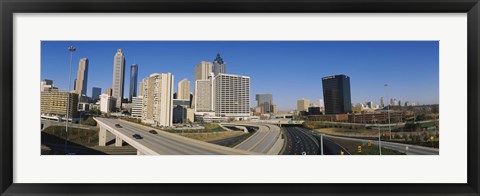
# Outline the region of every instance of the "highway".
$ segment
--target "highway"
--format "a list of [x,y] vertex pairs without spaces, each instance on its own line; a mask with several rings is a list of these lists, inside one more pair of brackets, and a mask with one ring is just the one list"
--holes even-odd
[[[100,124],[98,125],[106,127],[109,132],[120,134],[121,138],[132,146],[136,148],[148,149],[149,154],[168,155],[215,155],[238,154],[255,154],[250,152],[230,148],[204,142],[184,137],[174,134],[155,129],[159,134],[152,134],[147,132],[154,129],[148,127],[128,122],[115,119],[101,118],[94,118]],[[131,136],[134,134],[140,134],[144,139],[136,139]],[[123,128],[116,128],[114,124],[120,124]]]
[[[284,154],[289,155],[301,155],[304,151],[308,155],[321,155],[320,140],[320,136],[314,134],[308,129],[301,127],[290,127],[286,126],[288,127],[283,127],[287,140],[287,144],[285,147]],[[343,148],[334,142],[333,142],[324,138],[323,141],[323,155],[339,155],[342,150],[346,156],[350,153]]]
[[321,154],[320,152],[319,143],[317,139],[312,134],[300,127],[283,127],[286,137],[286,144],[284,152],[284,154],[289,155],[301,155],[305,153],[307,154],[305,155],[316,155]]
[[[258,130],[251,136],[233,148],[237,149],[254,152],[267,154],[277,141],[280,138],[281,132],[279,127],[274,125],[260,124],[233,124],[239,126],[253,126],[258,127]],[[223,124],[226,125],[233,125],[231,124]]]
[[[394,150],[405,153],[408,155],[439,155],[439,149],[420,146],[408,144],[389,142],[382,141],[381,144],[383,148],[386,148]],[[373,144],[378,145],[378,140],[372,140],[353,138],[343,137],[328,135],[324,134],[324,139],[329,137],[332,138],[346,140],[350,141],[365,142],[372,141]]]

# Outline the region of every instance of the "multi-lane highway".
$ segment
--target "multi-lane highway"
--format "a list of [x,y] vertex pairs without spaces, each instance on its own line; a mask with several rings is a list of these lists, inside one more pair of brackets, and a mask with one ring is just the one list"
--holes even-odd
[[279,139],[281,135],[280,127],[274,125],[262,124],[234,124],[240,126],[254,126],[259,127],[254,134],[233,148],[237,149],[254,152],[267,154],[272,148]]
[[284,130],[286,138],[286,145],[284,150],[284,154],[291,155],[315,155],[320,154],[319,142],[318,141],[312,134],[300,127],[283,127]]
[[[285,148],[283,154],[288,155],[303,155],[301,154],[310,155],[317,155],[321,154],[320,141],[321,140],[320,136],[315,135],[308,129],[301,127],[294,126],[292,127],[284,127],[283,129],[285,133],[287,140]],[[339,155],[342,151],[345,155],[349,154],[344,148],[333,142],[324,138],[323,141],[323,155]]]
[[[439,149],[420,146],[408,144],[389,142],[382,141],[381,144],[383,148],[386,148],[394,150],[405,153],[408,155],[438,155],[439,153]],[[354,138],[343,137],[328,135],[324,135],[324,138],[329,138],[327,137],[338,139],[351,141],[362,142],[367,143],[365,142],[371,141],[373,144],[378,145],[378,140],[370,140]]]
[[[107,128],[108,130],[117,134],[121,134],[124,141],[137,148],[142,148],[149,149],[150,154],[169,155],[213,155],[236,154],[256,154],[249,152],[230,148],[204,142],[184,137],[174,134],[158,130],[156,135],[148,132],[153,129],[148,127],[128,122],[115,119],[101,118],[95,118],[99,125]],[[131,136],[134,134],[140,134],[144,139],[136,139]],[[115,127],[115,124],[120,124],[122,128]]]

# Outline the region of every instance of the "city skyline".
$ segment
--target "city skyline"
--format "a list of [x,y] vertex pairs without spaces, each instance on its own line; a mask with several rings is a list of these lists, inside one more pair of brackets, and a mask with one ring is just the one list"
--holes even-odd
[[[193,80],[195,66],[202,61],[213,62],[216,55],[220,52],[222,68],[228,67],[228,73],[234,73],[251,77],[251,95],[267,93],[273,95],[274,100],[273,104],[278,105],[279,110],[286,111],[294,109],[297,100],[301,98],[315,100],[323,98],[321,78],[326,76],[344,74],[351,77],[351,92],[352,102],[359,103],[370,101],[379,104],[380,97],[395,98],[403,103],[407,101],[425,104],[438,104],[438,42],[434,41],[382,42],[366,42],[362,41],[350,42],[339,41],[335,42],[310,41],[306,42],[296,41],[281,42],[249,41],[245,42],[227,41],[160,41],[156,42],[118,41],[89,41],[71,42],[43,41],[42,46],[42,73],[41,78],[53,80],[55,85],[61,90],[66,90],[68,85],[68,67],[69,57],[67,47],[72,45],[77,48],[73,62],[77,62],[82,58],[89,58],[88,86],[95,86],[103,89],[112,88],[112,79],[110,74],[114,63],[112,58],[118,49],[122,49],[125,59],[124,64],[139,64],[138,79],[146,78],[153,73],[172,73],[177,80],[172,83],[176,84],[183,79]],[[256,105],[255,96],[250,96],[250,106]],[[124,78],[125,86],[130,86],[130,81]],[[128,98],[128,91],[124,91],[123,97]],[[193,94],[195,85],[191,84],[190,88]],[[91,89],[87,89],[87,95],[91,96]],[[74,64],[73,71],[79,68]],[[386,90],[384,84],[389,84]],[[123,75],[132,74],[128,72]]]

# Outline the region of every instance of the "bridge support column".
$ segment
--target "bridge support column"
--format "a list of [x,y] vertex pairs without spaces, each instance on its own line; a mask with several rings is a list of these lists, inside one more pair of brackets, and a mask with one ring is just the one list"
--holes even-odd
[[106,135],[107,131],[106,128],[100,126],[99,135],[99,146],[106,146]]
[[145,155],[143,153],[137,150],[137,155]]
[[123,141],[119,136],[115,136],[115,146],[118,147],[122,147]]

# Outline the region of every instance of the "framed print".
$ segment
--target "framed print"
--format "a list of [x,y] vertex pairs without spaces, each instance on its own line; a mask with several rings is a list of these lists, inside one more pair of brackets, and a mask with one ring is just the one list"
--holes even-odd
[[370,195],[374,194],[429,195],[478,195],[478,50],[479,6],[476,0],[458,1],[442,0],[401,2],[397,1],[254,1],[92,1],[88,2],[42,1],[2,1],[1,94],[1,195],[45,195],[62,194],[97,195],[299,195]]

